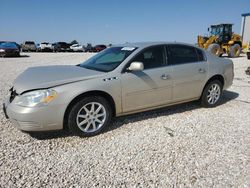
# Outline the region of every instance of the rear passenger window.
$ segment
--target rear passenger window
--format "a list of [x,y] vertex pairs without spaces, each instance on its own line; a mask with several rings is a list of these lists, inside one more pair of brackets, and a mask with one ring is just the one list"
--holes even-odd
[[199,60],[199,58],[196,51],[196,48],[190,46],[180,45],[169,45],[167,46],[168,56],[168,64],[172,65],[185,64],[185,63],[198,62]]

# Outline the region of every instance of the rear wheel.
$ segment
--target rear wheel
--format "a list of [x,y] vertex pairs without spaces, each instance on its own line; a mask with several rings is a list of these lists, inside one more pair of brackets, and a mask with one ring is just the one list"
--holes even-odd
[[99,133],[110,123],[112,116],[112,111],[110,105],[105,98],[98,96],[93,96],[91,97],[86,97],[82,99],[73,106],[70,111],[68,117],[68,126],[69,128],[74,134],[85,137],[89,136],[93,136]]
[[229,55],[228,53],[229,57],[235,58],[233,57],[239,57],[241,52],[241,48],[239,44],[236,44],[230,47]]
[[213,54],[217,56],[221,56],[222,55],[221,50],[221,48],[219,44],[213,43],[215,44],[210,44],[208,48],[208,51]]
[[206,85],[204,89],[202,94],[201,101],[202,106],[207,107],[213,107],[217,106],[220,102],[221,101],[222,89],[222,85],[220,81],[218,80],[214,80],[212,81]]

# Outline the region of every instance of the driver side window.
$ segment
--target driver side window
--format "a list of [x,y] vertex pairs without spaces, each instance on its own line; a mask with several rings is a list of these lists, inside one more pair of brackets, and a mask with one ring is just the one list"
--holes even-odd
[[142,62],[144,65],[144,69],[148,69],[161,67],[165,65],[164,56],[164,47],[162,46],[155,46],[157,47],[152,47],[148,48],[142,52],[133,59],[133,62]]

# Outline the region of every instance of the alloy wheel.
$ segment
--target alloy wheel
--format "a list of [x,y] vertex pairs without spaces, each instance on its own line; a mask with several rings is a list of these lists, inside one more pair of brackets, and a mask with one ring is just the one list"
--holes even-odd
[[76,120],[77,125],[83,132],[90,133],[94,132],[100,129],[104,124],[107,117],[106,112],[106,110],[103,105],[97,102],[91,102],[86,104],[78,111],[77,115]]
[[216,83],[212,84],[208,90],[207,96],[207,100],[209,104],[213,105],[214,104],[219,100],[221,92],[220,86]]

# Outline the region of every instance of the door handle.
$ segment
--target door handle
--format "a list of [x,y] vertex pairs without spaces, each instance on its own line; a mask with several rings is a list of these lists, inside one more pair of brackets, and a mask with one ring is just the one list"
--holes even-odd
[[201,68],[197,71],[200,73],[205,73],[207,71],[205,69]]
[[164,80],[170,79],[170,76],[166,74],[164,74],[160,77]]

